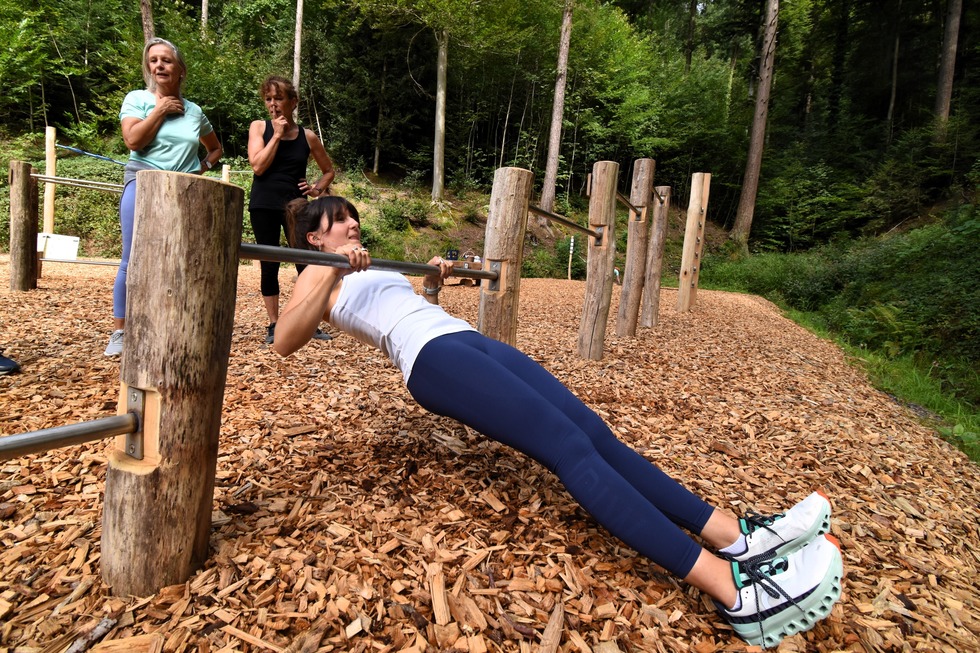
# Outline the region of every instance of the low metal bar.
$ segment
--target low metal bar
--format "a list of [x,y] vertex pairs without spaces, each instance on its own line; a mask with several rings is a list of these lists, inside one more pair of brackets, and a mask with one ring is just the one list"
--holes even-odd
[[32,174],[31,176],[41,182],[48,183],[54,183],[62,185],[99,190],[121,194],[124,188],[122,184],[89,180],[84,180],[43,175],[41,174]]
[[559,223],[570,228],[594,237],[601,240],[601,232],[584,227],[564,217],[545,210],[537,206],[531,205],[528,208],[529,212],[546,218],[551,221]]
[[29,454],[98,440],[113,436],[133,433],[139,431],[139,419],[135,413],[126,414],[103,418],[85,422],[0,437],[0,460],[6,460]]
[[[240,258],[274,262],[284,262],[307,265],[323,265],[342,268],[350,268],[348,257],[341,255],[316,251],[246,243],[241,243],[239,252]],[[438,267],[426,264],[372,258],[370,268],[375,270],[390,271],[409,274],[425,275],[440,272]],[[480,279],[497,280],[499,274],[495,271],[482,269],[454,268],[452,276]]]
[[78,264],[100,265],[113,266],[119,266],[121,262],[115,261],[98,261],[78,259],[63,259],[41,258],[39,260],[43,262]]
[[617,199],[620,203],[624,204],[630,211],[638,215],[641,215],[641,209],[633,205],[629,199],[624,195],[618,191],[616,193]]

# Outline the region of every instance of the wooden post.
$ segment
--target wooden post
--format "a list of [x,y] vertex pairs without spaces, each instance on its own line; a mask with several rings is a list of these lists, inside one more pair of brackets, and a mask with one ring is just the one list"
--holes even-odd
[[512,166],[496,169],[491,195],[484,247],[483,268],[491,270],[496,268],[499,276],[497,282],[482,281],[481,286],[478,328],[483,334],[511,345],[516,345],[517,321],[524,240],[527,226],[528,205],[533,185],[533,172]]
[[[54,234],[55,198],[56,183],[51,182],[45,182],[44,187],[43,220],[43,232]],[[46,155],[45,160],[45,176],[57,177],[56,140],[56,131],[55,127],[47,126],[45,132]]]
[[661,199],[653,199],[653,208],[651,222],[651,235],[647,256],[640,322],[641,327],[656,327],[659,319],[659,313],[662,267],[663,256],[667,230],[667,222],[670,205],[671,191],[670,186],[657,186],[656,191]]
[[693,173],[692,181],[679,279],[678,298],[677,308],[679,312],[689,311],[695,302],[704,236],[704,226],[710,186],[710,173]]
[[602,358],[605,333],[611,300],[614,273],[616,193],[619,164],[611,161],[599,161],[593,167],[589,212],[590,229],[603,231],[601,241],[598,245],[595,238],[589,237],[586,290],[578,338],[578,354],[584,358],[598,360]]
[[10,291],[29,291],[37,288],[38,266],[37,244],[38,236],[38,188],[36,179],[31,176],[32,169],[29,163],[11,160],[9,164],[8,182],[10,190]]
[[119,413],[125,413],[132,402],[143,403],[143,460],[128,456],[127,436],[118,436],[108,452],[101,553],[103,579],[116,595],[150,595],[165,586],[184,582],[207,559],[220,422],[234,317],[244,201],[243,189],[202,176],[162,171],[140,171],[137,176],[134,237],[128,274],[125,346],[122,356]]
[[223,164],[222,167],[221,180],[226,183],[230,183],[230,165],[226,164]]
[[636,216],[631,212],[628,228],[627,252],[617,321],[616,332],[617,336],[635,336],[640,309],[645,273],[649,235],[649,227],[648,216],[652,215],[650,208],[655,167],[655,161],[651,159],[637,159],[634,164],[630,203],[640,211]]

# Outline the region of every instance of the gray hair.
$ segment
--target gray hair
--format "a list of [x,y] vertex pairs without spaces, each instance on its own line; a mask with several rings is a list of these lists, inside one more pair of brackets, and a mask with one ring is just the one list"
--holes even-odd
[[178,48],[171,42],[162,38],[151,38],[146,43],[144,47],[142,61],[143,75],[147,86],[147,90],[151,92],[155,92],[157,88],[157,83],[149,68],[148,55],[150,48],[155,45],[163,45],[169,48],[172,52],[176,63],[179,69],[178,93],[182,95],[182,87],[187,71],[187,66]]

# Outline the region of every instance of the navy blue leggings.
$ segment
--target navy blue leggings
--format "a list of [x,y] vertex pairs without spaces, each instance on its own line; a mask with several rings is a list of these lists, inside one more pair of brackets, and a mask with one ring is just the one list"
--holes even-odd
[[[427,344],[418,355],[406,387],[421,406],[431,412],[458,420],[495,440],[523,452],[556,474],[569,492],[599,523],[628,545],[678,577],[687,577],[702,549],[683,529],[699,534],[714,509],[615,437],[604,421],[539,364],[513,347],[471,331],[440,336]],[[447,370],[465,369],[469,374],[449,377]]]

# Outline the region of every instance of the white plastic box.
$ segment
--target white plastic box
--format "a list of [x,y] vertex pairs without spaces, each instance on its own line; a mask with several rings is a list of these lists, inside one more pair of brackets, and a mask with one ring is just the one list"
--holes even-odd
[[44,233],[38,233],[37,251],[41,253],[41,257],[46,259],[69,260],[76,260],[80,241],[78,237]]

